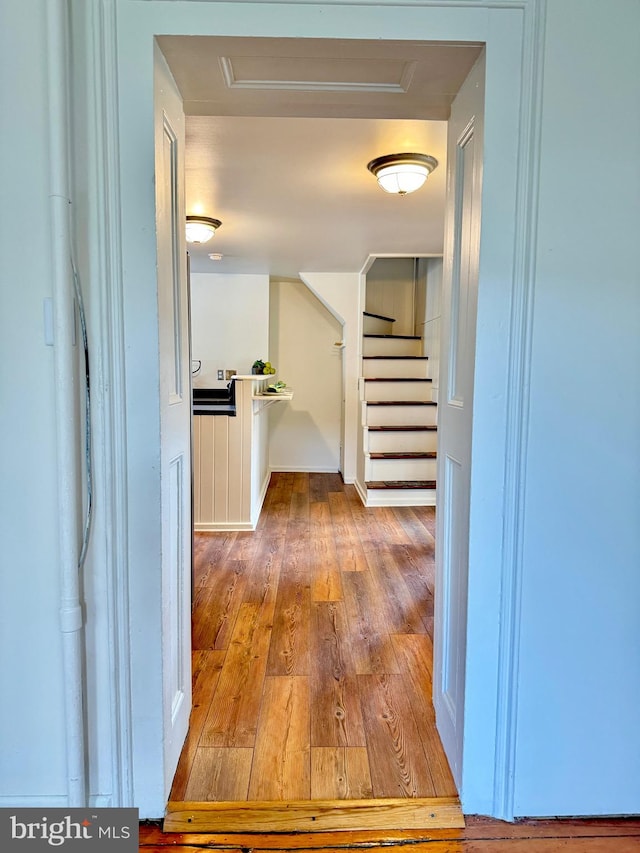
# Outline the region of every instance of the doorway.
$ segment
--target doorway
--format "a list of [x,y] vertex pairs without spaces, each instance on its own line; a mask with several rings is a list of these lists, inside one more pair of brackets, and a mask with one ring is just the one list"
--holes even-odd
[[[414,282],[412,278],[408,280],[409,290],[405,295],[405,293],[396,300],[397,306],[401,314],[407,314],[407,316],[396,322],[406,322],[411,327],[409,331],[413,332],[415,327],[415,319],[413,316],[414,311],[413,307],[414,303]],[[411,377],[407,379],[399,379],[401,391],[405,385],[411,386],[412,393],[424,392],[423,386],[429,385],[431,380],[425,378],[423,379]],[[464,644],[464,630],[462,625],[458,624],[452,632],[446,638],[446,640],[449,644],[454,646],[460,643]],[[218,732],[216,737],[214,737],[214,741],[217,742],[221,740],[226,743],[224,749],[227,749],[231,747],[235,748],[234,745],[233,727],[229,725],[228,727],[231,733],[228,737],[221,732]],[[407,793],[407,790],[401,788],[395,792],[400,796],[409,796],[413,798],[421,796],[415,792],[419,791],[424,781],[422,778],[418,783],[409,785],[409,787],[413,793]],[[245,750],[244,754],[244,760],[248,762],[250,767],[258,766],[256,760],[256,748],[253,746],[253,754],[247,745],[243,743],[241,748]],[[246,779],[249,793],[246,795],[251,799],[256,799],[256,791],[263,791],[259,783],[255,782],[256,776],[252,775],[252,781]],[[231,754],[226,751],[220,754],[216,753],[198,751],[198,755],[202,756],[207,755],[210,761],[222,761],[229,760],[228,757]],[[456,708],[458,720],[462,719],[462,697],[460,693],[449,695],[449,702],[454,704]],[[372,379],[368,378],[363,381],[366,386],[373,385],[373,383],[380,382],[385,386],[389,384],[395,386],[396,380],[390,379]],[[219,686],[218,693],[214,701],[220,704],[224,707],[228,707],[228,697],[224,695],[224,691]],[[424,453],[421,455],[425,458],[420,460],[423,465],[426,462],[429,466],[434,467],[435,455],[433,452],[429,451],[429,453]],[[418,359],[421,367],[424,367],[424,357],[416,355],[416,356],[411,355],[406,357],[398,356],[395,358],[401,358],[403,362],[406,361],[410,361],[413,366],[414,364],[414,359]],[[236,698],[241,705],[243,701],[243,695],[250,689],[248,685],[247,679],[241,678],[238,680],[245,685],[242,691]],[[466,59],[466,62],[472,61],[477,58],[479,48],[475,47],[471,52],[464,55],[463,60]],[[391,461],[394,465],[398,461],[395,459],[389,459],[385,458],[390,455],[383,452],[380,454],[374,454],[371,451],[371,458],[373,463],[373,457],[379,455],[384,458],[381,464],[385,465],[386,462]],[[300,216],[303,216],[303,210],[314,206],[314,197],[312,194],[307,200],[305,206],[300,209]],[[380,780],[378,780],[378,793],[375,798],[386,797],[391,796],[387,790],[386,794],[380,784]],[[230,680],[230,683],[234,685],[238,683],[237,673],[233,672],[233,667],[231,667],[231,675],[227,675],[227,680]],[[222,162],[231,162],[233,155],[225,156],[223,151],[218,151],[218,155]],[[255,689],[263,696],[263,687],[261,679],[257,677]],[[363,399],[367,409],[372,408],[373,404],[369,399],[369,393],[366,392]],[[307,753],[309,748],[312,750],[325,745],[316,741],[315,744],[312,736],[310,746],[307,747]],[[266,132],[260,135],[261,140],[260,155],[262,155],[265,145],[264,140],[266,136],[268,139],[268,133]],[[412,461],[410,462],[402,462],[401,466],[403,473],[409,470],[409,465],[418,464]],[[253,742],[257,736],[255,730],[256,722],[254,719],[253,724],[254,727],[250,734],[249,740],[253,743]],[[395,675],[396,671],[387,667],[382,673],[385,677],[388,676]],[[401,219],[397,214],[394,218],[394,227],[401,228]],[[192,191],[197,198],[200,198],[201,191],[199,187],[192,187]],[[238,780],[241,788],[245,788],[242,782],[242,771],[238,768]],[[177,76],[179,80],[184,72],[184,69],[179,65]],[[187,203],[190,209],[193,203],[189,200],[189,186],[187,189]],[[424,245],[415,245],[416,252],[419,250],[424,249]],[[197,126],[200,134],[202,131],[202,123],[199,121]],[[403,475],[402,482],[403,487],[406,486],[407,478]],[[215,719],[218,713],[214,708],[212,711],[212,717]],[[370,203],[373,209],[375,205],[376,198],[372,198]],[[368,707],[368,701],[360,702],[363,708]],[[406,125],[400,122],[402,131],[406,132]],[[353,675],[363,675],[367,673],[358,672],[355,669]],[[423,657],[426,660],[432,656],[424,652]],[[209,789],[205,786],[203,789],[207,795],[204,799],[207,799]],[[307,683],[305,688],[308,701],[309,687]],[[312,702],[311,711],[311,719],[313,719],[314,708]],[[468,465],[465,469],[464,477],[468,477]],[[433,741],[437,741],[437,737],[434,732],[431,739]],[[375,768],[375,763],[370,762],[372,773]],[[287,798],[282,796],[273,798],[277,800],[282,800]],[[293,797],[293,799],[301,799],[300,792],[298,792],[298,795]],[[167,45],[167,38],[161,40],[161,43]],[[281,790],[288,790],[287,785],[281,786]],[[407,503],[406,495],[403,497],[402,503]],[[229,736],[231,739],[231,746],[226,742]],[[444,154],[439,154],[442,163],[444,159]],[[181,40],[181,50],[184,50],[183,40]],[[259,201],[256,199],[255,207],[259,207]],[[406,716],[413,718],[410,710]],[[456,728],[456,733],[461,741],[461,736]],[[212,765],[209,769],[211,773],[215,769]],[[462,196],[459,197],[465,201],[466,201],[466,195]],[[410,408],[412,410],[418,406],[416,405],[411,405]],[[417,144],[408,146],[414,148],[418,148]],[[441,177],[441,186],[444,187],[444,181]],[[425,767],[425,771],[422,776],[429,774]],[[480,100],[479,105],[480,110],[482,110],[482,103]],[[342,595],[339,595],[338,600],[343,601]],[[417,761],[417,757],[420,753],[419,750],[415,753]],[[394,409],[399,408],[400,404],[393,406]],[[372,720],[369,720],[371,726],[375,726]],[[456,766],[458,762],[458,756],[455,756]],[[368,45],[367,46],[369,50],[373,50],[372,46]],[[234,47],[226,47],[233,52]],[[355,228],[355,223],[351,222],[351,227]],[[411,269],[413,275],[413,262],[411,262]],[[227,322],[231,322],[233,318],[227,318]],[[338,746],[342,744],[330,744],[330,746]],[[276,154],[272,154],[272,159],[275,160]],[[251,163],[254,159],[250,158],[247,162]],[[369,483],[368,486],[373,488],[373,483]],[[313,151],[311,150],[309,153],[313,158]],[[260,659],[260,655],[255,655],[256,659]],[[228,662],[228,658],[225,658],[225,666]],[[307,791],[307,799],[310,795],[310,791]],[[448,616],[448,611],[444,611],[445,616]],[[295,682],[296,683],[304,684],[304,681]],[[259,779],[259,769],[254,772],[257,773]],[[171,43],[168,46],[169,52],[171,49]],[[476,206],[474,210],[479,207],[476,200]],[[382,359],[385,363],[390,359]],[[392,598],[393,594],[390,590],[389,594]],[[385,718],[389,717],[389,714],[384,714]],[[189,154],[187,157],[187,163],[189,163]],[[301,784],[304,786],[304,780],[301,780]],[[208,742],[205,735],[205,743],[210,743]],[[423,61],[427,63],[427,61],[423,56]],[[376,479],[369,476],[369,480]],[[433,595],[433,588],[431,588],[431,595]],[[458,655],[458,652],[454,649],[454,653]],[[480,70],[480,76],[483,72],[483,69]],[[283,164],[281,168],[285,168],[287,167]],[[325,247],[328,252],[330,247]],[[361,717],[363,712],[358,712]],[[415,455],[416,451],[412,451],[413,455]],[[377,459],[375,463],[380,465]],[[304,679],[309,677],[305,674]],[[389,634],[389,630],[387,629],[386,633]],[[258,47],[254,49],[258,52]],[[277,255],[277,250],[273,253]],[[464,501],[464,496],[460,499]],[[338,584],[338,586],[342,586],[344,584]],[[415,626],[411,630],[415,631]],[[246,124],[243,120],[242,125]],[[311,568],[316,569],[315,565]],[[373,758],[370,754],[369,759]],[[219,216],[221,212],[217,211]],[[371,355],[366,357],[370,359]],[[227,666],[227,671],[229,670],[229,666]],[[338,709],[342,712],[344,709]],[[395,322],[393,321],[384,321],[387,322]],[[458,570],[462,569],[461,565]],[[361,743],[357,744],[362,747]],[[258,157],[258,153],[254,156]],[[201,158],[196,158],[194,159],[198,160]],[[393,427],[385,427],[389,429]],[[358,691],[354,691],[357,695]],[[395,715],[391,714],[391,718]],[[291,120],[288,124],[291,125]],[[376,403],[379,402],[376,398]],[[411,317],[408,316],[410,312]],[[425,674],[425,681],[426,679],[426,672]],[[266,685],[264,688],[266,692]],[[367,738],[369,734],[367,731]],[[372,792],[374,789],[372,786]]]
[[[468,623],[471,631],[466,682],[474,687],[466,694],[465,749],[476,757],[465,765],[463,793],[467,810],[504,815],[510,814],[508,774],[512,694],[512,661],[515,597],[499,593],[517,574],[518,562],[502,561],[505,550],[511,553],[518,538],[518,455],[505,455],[505,448],[519,448],[521,384],[509,368],[515,351],[524,352],[527,311],[527,275],[514,277],[514,259],[521,264],[529,243],[530,192],[519,162],[529,162],[537,140],[528,137],[521,118],[535,113],[535,64],[538,46],[534,30],[535,14],[525,18],[487,3],[481,9],[434,7],[370,8],[367,16],[344,20],[344,10],[337,6],[324,9],[324,36],[345,38],[378,37],[378,17],[393,16],[394,33],[411,40],[419,29],[437,39],[456,41],[462,36],[491,45],[491,65],[488,77],[492,119],[486,131],[495,157],[485,175],[486,196],[479,311],[497,333],[477,340],[476,389],[487,391],[497,385],[508,388],[509,407],[477,409],[474,425],[476,446],[484,448],[473,474],[486,499],[473,510],[472,563],[482,580],[469,599]],[[98,35],[118,42],[119,118],[126,130],[119,141],[122,180],[115,185],[106,179],[101,186],[107,211],[122,210],[126,236],[123,245],[122,313],[135,333],[127,343],[126,363],[120,328],[112,343],[114,361],[127,375],[144,365],[152,370],[155,289],[153,241],[142,223],[153,221],[153,209],[140,168],[140,140],[149,138],[148,122],[153,83],[139,48],[157,32],[184,32],[183,7],[160,3],[120,8],[116,39],[115,18],[95,22]],[[158,625],[159,602],[148,541],[156,526],[152,483],[140,483],[132,471],[125,494],[136,522],[118,530],[119,541],[125,536],[128,563],[137,565],[125,584],[131,583],[131,617],[137,627],[130,640],[132,677],[129,682],[126,668],[115,673],[116,682],[131,683],[131,704],[122,708],[134,733],[144,720],[144,736],[133,739],[141,753],[135,765],[135,782],[142,814],[157,814],[164,799],[157,785],[164,772],[159,751],[162,712],[157,702],[149,708],[158,684],[159,661],[153,640]],[[127,420],[126,442],[130,453],[143,462],[158,439],[152,416],[151,381],[148,392],[125,401],[124,386],[115,404],[119,412],[134,408]],[[269,28],[256,20],[256,31],[266,34],[274,27],[291,35],[315,33],[314,9],[299,5],[295,26],[288,9],[269,7]],[[242,4],[217,8],[215,27],[231,32],[242,30]],[[189,32],[212,32],[209,4],[190,4]],[[107,107],[98,115],[106,136],[118,147],[117,125]],[[502,281],[512,300],[488,287],[483,291],[482,280]],[[127,625],[128,612],[117,609],[116,619]],[[518,229],[513,229],[513,211],[517,211]],[[483,642],[476,646],[477,631],[482,631]],[[517,462],[505,471],[507,457]],[[143,239],[136,243],[131,237],[141,232]],[[143,661],[147,671],[138,672],[138,663]]]

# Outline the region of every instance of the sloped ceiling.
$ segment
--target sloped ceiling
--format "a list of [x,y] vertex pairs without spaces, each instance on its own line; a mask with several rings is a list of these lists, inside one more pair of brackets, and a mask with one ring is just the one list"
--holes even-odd
[[[187,37],[164,36],[157,38],[182,95],[187,116],[186,186],[187,211],[220,218],[223,224],[209,244],[189,247],[194,272],[257,272],[292,278],[302,271],[358,271],[370,254],[429,254],[442,252],[446,164],[446,120],[452,100],[482,48],[477,45],[432,45],[416,42]],[[373,157],[401,151],[417,151],[434,155],[440,164],[420,191],[402,198],[385,194],[365,167]],[[210,252],[223,253],[223,260],[214,262],[207,258]]]

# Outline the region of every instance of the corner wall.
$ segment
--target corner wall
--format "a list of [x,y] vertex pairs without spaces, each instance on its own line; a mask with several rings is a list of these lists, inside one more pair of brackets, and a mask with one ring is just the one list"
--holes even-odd
[[272,471],[304,471],[337,472],[340,466],[342,383],[342,350],[334,345],[342,338],[342,325],[301,280],[273,280],[270,289],[270,358],[277,371],[275,378],[284,381],[294,389],[294,398],[290,402],[272,403],[269,412],[269,465]]
[[53,348],[44,344],[43,300],[52,294],[49,200],[46,0],[26,0],[3,5],[0,32],[0,111],[2,150],[0,177],[3,198],[0,213],[0,431],[2,435],[0,537],[2,544],[3,590],[0,599],[0,646],[3,700],[0,704],[1,753],[0,758],[0,806],[65,805],[67,800],[65,759],[61,640],[59,620],[59,586],[53,362]]
[[549,0],[547,16],[529,429],[520,651],[515,802],[515,815],[640,813],[640,742],[637,719],[640,702],[639,614],[640,588],[640,295],[637,248],[640,231],[640,110],[640,5],[634,0],[616,0],[606,4],[576,0]]
[[360,415],[358,392],[358,382],[361,348],[360,342],[361,326],[361,313],[364,302],[364,277],[358,273],[326,273],[300,272],[300,278],[342,324],[344,349],[343,356],[344,427],[343,436],[343,478],[346,483],[353,483],[356,477],[358,428]]

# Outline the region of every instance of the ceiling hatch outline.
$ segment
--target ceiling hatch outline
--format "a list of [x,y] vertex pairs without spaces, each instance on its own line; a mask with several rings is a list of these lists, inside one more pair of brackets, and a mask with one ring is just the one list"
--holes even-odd
[[[416,60],[372,59],[316,59],[314,67],[316,72],[313,76],[308,73],[311,67],[309,57],[269,57],[265,56],[235,57],[225,55],[218,58],[225,84],[228,89],[263,90],[282,90],[308,92],[363,92],[393,94],[407,94],[417,66]],[[307,76],[295,76],[294,72],[304,70]],[[366,79],[374,76],[371,72],[376,73],[376,79]]]

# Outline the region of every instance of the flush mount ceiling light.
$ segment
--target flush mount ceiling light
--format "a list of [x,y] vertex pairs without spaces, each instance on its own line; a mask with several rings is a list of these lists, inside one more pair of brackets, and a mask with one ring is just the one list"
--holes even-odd
[[204,243],[212,238],[217,228],[221,226],[221,221],[213,218],[201,216],[186,216],[186,240],[190,243]]
[[422,186],[430,173],[437,167],[438,162],[433,156],[417,153],[401,153],[382,156],[370,161],[366,167],[376,176],[379,185],[385,192],[403,195],[413,192]]

